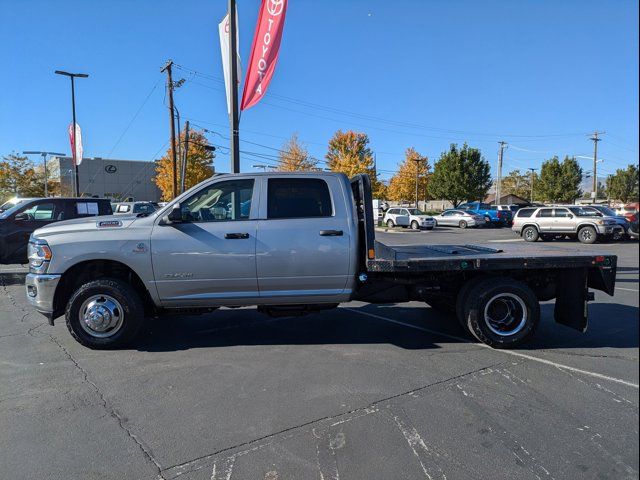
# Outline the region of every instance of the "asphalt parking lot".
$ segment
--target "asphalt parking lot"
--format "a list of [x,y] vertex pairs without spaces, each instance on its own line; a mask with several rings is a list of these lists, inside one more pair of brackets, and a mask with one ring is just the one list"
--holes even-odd
[[[60,318],[52,328],[26,304],[22,286],[6,276],[0,297],[0,477],[10,479],[245,479],[465,479],[638,478],[638,242],[587,245],[557,241],[548,247],[612,252],[620,256],[616,297],[599,292],[590,307],[590,328],[584,335],[554,323],[552,305],[543,304],[543,321],[534,342],[514,352],[495,351],[470,340],[455,323],[420,303],[378,306],[351,303],[337,310],[295,319],[271,319],[251,309],[227,309],[203,316],[165,318],[148,327],[145,337],[132,348],[116,351],[91,351],[74,342]],[[431,232],[377,232],[389,244],[442,243],[495,243],[520,241],[508,230],[437,229]]]

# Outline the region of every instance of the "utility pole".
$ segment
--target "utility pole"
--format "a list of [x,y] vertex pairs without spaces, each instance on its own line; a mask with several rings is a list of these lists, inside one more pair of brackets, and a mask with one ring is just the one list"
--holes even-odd
[[534,194],[534,187],[535,171],[539,169],[535,168],[528,168],[528,169],[531,173],[531,177],[530,181],[531,187],[531,194],[530,203],[533,204]]
[[501,179],[502,175],[503,157],[503,152],[505,147],[507,143],[503,141],[499,142],[500,147],[498,163],[497,177],[496,188],[496,194],[495,203],[497,206],[500,202],[501,194]]
[[416,209],[418,209],[418,205],[419,187],[418,189],[419,183],[419,172],[420,158],[414,158],[414,160],[416,164],[416,171],[415,198],[415,203]]
[[180,192],[184,194],[185,188],[187,166],[188,152],[189,144],[190,124],[188,120],[185,123],[185,131],[184,152],[181,167],[181,187]]
[[172,197],[174,198],[178,195],[177,178],[177,158],[175,134],[174,111],[173,89],[172,68],[173,63],[172,60],[168,60],[165,66],[161,69],[161,73],[166,71],[167,75],[167,85],[169,97],[170,134],[171,151],[172,159]]
[[596,204],[597,198],[597,187],[598,183],[597,178],[597,150],[598,142],[602,140],[597,136],[606,133],[604,132],[599,132],[596,130],[593,135],[590,139],[594,142],[593,167],[593,181],[592,203]]
[[81,78],[86,78],[90,75],[81,73],[71,73],[64,71],[57,70],[53,73],[69,77],[71,81],[72,116],[72,149],[73,147],[72,156],[74,165],[75,181],[75,195],[80,196],[79,181],[78,168],[77,149],[76,147],[77,137],[75,103],[75,93],[74,80],[76,77]]
[[236,0],[228,0],[229,30],[229,58],[231,98],[230,113],[230,152],[232,173],[240,173],[239,138],[238,86],[237,69],[237,35]]

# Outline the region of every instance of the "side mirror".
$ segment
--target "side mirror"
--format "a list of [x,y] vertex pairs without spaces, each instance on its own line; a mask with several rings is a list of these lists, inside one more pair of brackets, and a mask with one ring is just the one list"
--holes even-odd
[[24,213],[18,213],[14,218],[15,221],[25,221],[29,219],[29,218],[28,214],[23,212]]
[[168,215],[167,214],[167,219],[172,223],[180,223],[183,221],[181,208],[180,203],[176,203],[172,208]]
[[574,215],[573,214],[569,214],[568,217],[568,218],[573,219],[574,217]]

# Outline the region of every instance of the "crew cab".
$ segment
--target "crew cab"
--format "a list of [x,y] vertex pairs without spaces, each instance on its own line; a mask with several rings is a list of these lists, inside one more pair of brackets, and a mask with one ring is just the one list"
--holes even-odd
[[555,249],[546,251],[524,244],[493,248],[483,245],[421,245],[394,247],[375,241],[370,179],[362,174],[350,180],[342,174],[326,172],[291,173],[267,172],[246,174],[217,175],[182,194],[165,207],[149,215],[79,219],[50,225],[34,232],[29,245],[30,272],[25,280],[28,301],[51,322],[64,313],[68,329],[78,342],[91,348],[115,348],[134,340],[144,322],[167,312],[209,312],[217,308],[256,305],[260,311],[272,316],[294,316],[335,307],[351,300],[373,303],[423,302],[458,319],[463,327],[485,344],[506,349],[531,339],[540,320],[539,302],[556,298],[555,320],[584,332],[587,326],[586,302],[593,297],[588,287],[614,294],[617,256]]
[[512,219],[512,213],[509,211],[495,209],[492,205],[480,202],[468,202],[458,206],[458,210],[464,210],[468,212],[483,216],[488,226],[502,227],[510,224]]

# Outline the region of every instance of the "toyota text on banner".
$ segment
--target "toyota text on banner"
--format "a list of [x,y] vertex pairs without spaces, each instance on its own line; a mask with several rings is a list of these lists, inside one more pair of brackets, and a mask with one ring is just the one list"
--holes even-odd
[[285,19],[287,0],[262,0],[250,56],[240,109],[244,110],[256,104],[263,96],[273,75],[277,61]]

